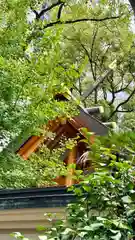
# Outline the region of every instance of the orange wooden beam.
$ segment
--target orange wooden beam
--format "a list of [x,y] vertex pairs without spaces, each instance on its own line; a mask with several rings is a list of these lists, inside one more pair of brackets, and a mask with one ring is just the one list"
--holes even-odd
[[[47,138],[46,137],[46,140],[44,136],[32,136],[17,152],[24,160],[27,160],[32,153],[35,152],[40,145],[41,143],[45,142],[47,146],[50,143],[48,142],[52,142],[53,141]],[[58,121],[51,121],[53,122],[49,122],[49,126],[48,127],[50,131],[55,132],[58,128],[59,130],[59,126]]]
[[[67,166],[70,166],[72,164],[76,164],[76,147],[75,147],[70,151],[67,162]],[[74,179],[72,178],[74,174],[74,169],[71,168],[69,171],[69,173],[67,177],[66,178],[66,185],[67,187],[73,185],[74,183]]]
[[35,152],[35,151],[37,148],[41,143],[42,141],[43,143],[44,137],[32,136],[30,140],[18,151],[18,154],[25,160],[27,160],[32,153]]

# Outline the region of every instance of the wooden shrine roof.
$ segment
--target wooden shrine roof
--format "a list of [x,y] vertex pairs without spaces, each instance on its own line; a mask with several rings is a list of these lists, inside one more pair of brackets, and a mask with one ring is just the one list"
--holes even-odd
[[[83,107],[79,105],[77,106],[79,111],[79,112],[78,116],[73,117],[72,119],[67,119],[68,123],[70,123],[75,130],[79,132],[80,128],[87,128],[88,130],[88,131],[92,132],[96,135],[98,135],[102,136],[107,134],[108,133],[108,129],[107,126],[106,126],[92,115],[88,113],[87,109],[83,108]],[[30,136],[26,133],[22,133],[21,135],[16,138],[14,142],[13,142],[9,145],[9,149],[11,149],[15,152],[19,152],[18,151],[26,142],[31,141],[37,141],[39,140],[39,137],[37,136]],[[39,141],[39,143],[36,143],[40,145],[41,141]],[[64,126],[63,127],[64,129]],[[31,139],[32,138],[34,139]]]

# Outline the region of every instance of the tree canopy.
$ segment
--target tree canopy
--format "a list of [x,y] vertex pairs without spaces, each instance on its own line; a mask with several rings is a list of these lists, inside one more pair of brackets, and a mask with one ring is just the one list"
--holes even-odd
[[133,88],[134,80],[133,72],[134,68],[134,35],[130,28],[131,14],[127,4],[123,4],[116,1],[112,3],[108,3],[108,1],[102,1],[98,4],[94,5],[89,1],[58,1],[47,2],[37,1],[2,1],[0,14],[1,18],[1,45],[0,49],[1,57],[0,61],[1,75],[1,133],[3,137],[6,135],[12,138],[19,133],[28,129],[33,132],[37,128],[43,124],[59,115],[65,114],[67,110],[64,104],[54,101],[53,97],[56,92],[64,91],[64,87],[75,87],[82,96],[83,93],[81,88],[87,88],[99,81],[99,77],[107,70],[112,61],[117,60],[117,67],[112,74],[109,75],[102,85],[98,87],[90,97],[90,101],[86,100],[86,104],[97,104],[103,101],[112,109],[110,115],[106,118],[112,118],[115,113],[122,110],[125,100],[121,103],[116,105],[115,100],[118,93],[127,93],[129,100],[134,92]]
[[[42,126],[50,120],[54,119],[59,116],[70,116],[75,113],[76,109],[75,104],[59,102],[54,99],[55,94],[61,92],[65,92],[65,89],[72,89],[75,96],[83,102],[84,106],[96,105],[100,104],[104,105],[106,110],[102,120],[107,121],[110,119],[119,119],[123,118],[123,112],[129,112],[134,111],[134,69],[135,65],[134,58],[134,34],[131,27],[132,12],[128,4],[117,1],[101,1],[97,4],[96,1],[53,0],[51,1],[23,0],[4,0],[0,2],[0,74],[0,126],[1,150],[9,144],[8,150],[6,153],[8,157],[11,151],[9,142],[17,142],[18,136],[37,134],[43,134],[42,130]],[[110,64],[116,60],[116,67],[105,75],[110,68]],[[91,88],[96,85],[90,95]],[[3,160],[3,151],[0,155]],[[1,167],[3,170],[3,163]]]

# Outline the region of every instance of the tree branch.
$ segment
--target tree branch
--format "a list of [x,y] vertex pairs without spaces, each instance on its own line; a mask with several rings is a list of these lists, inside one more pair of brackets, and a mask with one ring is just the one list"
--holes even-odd
[[[93,32],[93,37],[92,42],[90,55],[91,59],[91,67],[93,75],[94,82],[95,80],[96,82],[97,78],[96,75],[97,77],[96,70],[96,63],[94,68],[93,63],[93,54],[94,46],[96,39],[96,38],[98,31],[98,26],[96,26],[96,30],[95,28]],[[94,99],[94,103],[97,104],[98,94],[98,89],[95,90]]]
[[119,89],[120,90],[115,91],[115,94],[119,93],[126,90],[129,86],[131,84],[132,80],[124,87]]
[[112,95],[112,98],[110,102],[109,101],[109,106],[111,106],[114,102],[116,97],[114,89],[115,88],[113,82],[113,73],[112,71],[111,81],[109,81],[111,89],[110,91]]
[[[82,48],[84,49],[89,60],[91,68],[92,75],[93,77],[93,79],[96,83],[97,77],[96,79],[96,74],[93,67],[93,60],[92,62],[93,52],[94,42],[96,37],[96,33],[95,32],[92,43],[92,48],[90,56],[89,53],[85,46],[81,43]],[[95,96],[94,94],[95,101],[94,99],[95,105],[97,103],[98,91],[97,93],[98,88],[99,87],[95,88]]]
[[112,99],[109,103],[109,107],[110,106],[114,103],[116,96],[114,91],[110,92],[112,93]]
[[110,74],[111,74],[113,70],[111,69],[108,70],[107,69],[103,76],[100,77],[98,82],[96,82],[98,83],[94,85],[96,86],[94,86],[89,90],[86,92],[84,92],[83,96],[84,100],[92,94],[100,85],[101,84],[104,82],[109,75]]
[[135,88],[128,97],[128,98],[119,104],[118,105],[114,111],[112,112],[108,120],[109,120],[118,112],[120,107],[128,102],[132,97],[135,93]]
[[88,21],[95,22],[100,22],[104,21],[117,19],[121,17],[122,16],[115,16],[113,17],[107,17],[99,19],[93,18],[86,18],[71,20],[62,21],[58,20],[53,22],[51,22],[45,25],[43,28],[44,29],[57,25],[68,24],[73,24],[81,22],[90,22]]
[[73,89],[75,89],[80,95],[80,92],[78,88],[77,88],[75,84],[73,84]]
[[65,3],[60,0],[59,0],[55,3],[54,3],[48,7],[41,10],[40,13],[39,13],[31,7],[31,10],[35,13],[37,21],[38,20],[42,17],[40,16],[42,16],[47,12],[56,7],[57,6],[64,4]]
[[134,112],[133,108],[132,110],[119,110],[116,112],[125,113],[129,113]]
[[93,65],[93,60],[92,62],[93,58],[93,51],[96,38],[98,32],[98,28],[96,25],[96,30],[94,30],[93,39],[92,40],[91,51],[90,55],[91,59],[91,67],[93,75],[93,78],[96,82],[96,72],[94,72]]
[[59,8],[57,16],[57,19],[60,20],[62,12],[62,10],[65,4],[63,3],[62,3]]
[[[86,47],[81,43],[81,45],[85,52],[88,58],[91,68],[91,70],[94,81],[96,81],[95,74],[93,68],[93,66],[91,56],[90,56],[88,51]],[[91,53],[91,55],[92,55],[92,54]]]
[[104,98],[104,100],[107,100],[107,95],[105,87],[103,85],[102,89]]
[[112,46],[111,45],[110,43],[107,47],[107,48],[104,53],[102,57],[101,56],[100,67],[102,67],[104,62],[105,56],[106,56],[108,51],[110,50],[108,49]]
[[39,19],[39,15],[37,11],[33,9],[32,8],[31,6],[32,13],[33,12],[36,16],[37,21]]

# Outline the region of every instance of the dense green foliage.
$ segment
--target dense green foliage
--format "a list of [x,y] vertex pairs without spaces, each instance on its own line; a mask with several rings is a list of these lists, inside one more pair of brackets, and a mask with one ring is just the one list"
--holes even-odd
[[[8,149],[0,154],[1,170],[10,180],[10,175],[17,164],[17,169],[14,173],[16,177],[16,183],[12,182],[12,186],[8,182],[7,187],[31,186],[31,181],[36,181],[31,175],[29,184],[26,180],[22,185],[19,177],[23,164],[26,171],[23,171],[24,179],[29,179],[27,172],[31,166],[30,163],[23,163],[14,156],[14,150],[12,142],[16,145],[18,144],[18,136],[25,134],[29,136],[33,134],[42,134],[42,126],[57,116],[70,116],[75,114],[76,110],[75,104],[54,101],[54,94],[60,92],[65,92],[65,89],[73,88],[74,95],[82,101],[85,106],[101,104],[105,106],[106,110],[102,120],[106,121],[115,117],[119,118],[119,111],[134,111],[134,34],[131,29],[131,22],[132,14],[128,4],[117,1],[110,1],[104,0],[97,4],[93,2],[81,0],[77,1],[71,0],[42,1],[32,0],[3,0],[0,3],[0,89],[0,144],[1,150],[9,144]],[[95,90],[87,99],[84,99],[84,92],[100,81],[99,77],[107,71],[109,66],[116,59],[116,67],[106,79]],[[124,94],[124,100],[116,98],[120,93]],[[12,162],[9,172],[8,159]],[[6,187],[6,182],[0,186]],[[57,174],[61,173],[57,170]]]
[[[92,9],[96,16],[101,13],[105,12],[110,15],[117,12],[121,16],[118,19],[106,22],[102,21],[101,22],[85,23],[85,26],[78,25],[77,27],[69,26],[68,30],[64,34],[64,39],[66,42],[66,47],[67,55],[70,61],[74,61],[76,67],[76,71],[81,74],[76,79],[72,78],[74,81],[74,94],[80,97],[84,104],[84,105],[88,107],[93,104],[105,106],[105,113],[102,118],[103,121],[120,118],[123,114],[122,113],[134,111],[134,72],[135,68],[134,61],[134,34],[131,28],[131,12],[129,13],[128,5],[120,3],[116,0],[111,3],[107,1],[101,2]],[[116,68],[106,77],[102,83],[98,85],[94,91],[90,94],[92,87],[101,81],[101,76],[104,76],[110,65],[115,59],[117,63]],[[70,34],[67,33],[70,29]]]
[[[73,186],[68,190],[74,192],[77,197],[75,203],[72,203],[67,206],[66,219],[56,223],[52,222],[52,228],[44,230],[45,232],[42,239],[47,240],[68,240],[72,239],[77,240],[92,240],[96,239],[109,240],[113,239],[116,240],[132,240],[135,233],[134,223],[135,213],[135,189],[134,184],[135,170],[134,149],[129,149],[129,145],[135,137],[135,135],[120,135],[117,134],[109,136],[112,138],[104,138],[100,141],[98,139],[98,146],[94,146],[98,148],[98,158],[102,164],[96,167],[95,172],[86,176],[79,176],[83,179],[77,188]],[[22,236],[19,238],[19,232],[12,235],[14,235],[17,239],[26,239]],[[93,149],[93,159],[97,157],[97,149],[95,153]],[[119,153],[119,158],[115,152]],[[109,146],[106,146],[107,142]],[[121,140],[119,145],[120,138]],[[43,228],[39,229],[43,230]]]
[[11,189],[16,188],[37,187],[42,187],[55,184],[54,179],[58,176],[62,174],[65,175],[66,173],[66,169],[64,164],[60,159],[62,154],[64,150],[64,148],[51,151],[48,149],[44,147],[42,147],[38,154],[34,154],[30,157],[29,161],[25,161],[18,155],[13,154],[10,151],[9,154],[6,152],[2,154],[1,153],[0,160],[1,165],[0,170],[0,188],[6,188]]
[[[125,73],[125,67],[128,71],[127,65],[130,51],[132,55],[131,49],[133,42],[133,33],[129,30],[130,22],[130,16],[126,4],[118,4],[118,1],[114,4],[107,4],[107,1],[103,1],[98,5],[92,8],[91,4],[84,1],[63,1],[63,7],[60,20],[57,19],[57,13],[61,4],[61,0],[53,7],[53,2],[49,2],[47,6],[52,6],[51,11],[44,10],[44,14],[42,14],[43,20],[36,15],[38,19],[33,19],[34,11],[37,14],[42,7],[43,1],[16,1],[2,1],[0,4],[0,23],[1,43],[0,52],[1,88],[0,97],[1,95],[0,116],[1,134],[3,138],[6,136],[11,139],[29,128],[29,133],[33,132],[43,124],[47,123],[48,120],[53,119],[58,115],[62,115],[66,114],[65,104],[54,101],[53,96],[55,92],[64,91],[65,87],[71,87],[78,82],[78,78],[87,72],[92,73],[92,66],[89,67],[88,57],[82,46],[88,47],[87,52],[91,49],[93,58],[93,65],[96,61],[97,72],[93,73],[98,77],[95,80],[91,75],[89,81],[96,82],[98,78],[108,67],[113,60],[117,58],[118,64],[115,80],[117,85],[122,79],[124,84],[122,88],[131,81],[132,83],[131,75],[127,70]],[[92,49],[93,35],[97,35],[94,44],[94,49]],[[111,84],[103,86],[109,90]],[[124,71],[124,78],[120,79],[121,76]],[[123,62],[120,69],[119,62]],[[79,19],[79,23],[73,23]],[[57,22],[53,26],[52,22]],[[75,40],[70,42],[70,38]],[[103,54],[104,50],[108,52]],[[50,15],[47,18],[46,14]],[[110,32],[110,27],[113,32]]]
[[116,154],[116,159],[113,160],[117,160],[119,157],[123,159],[128,160],[130,156],[134,161],[135,148],[135,144],[134,146],[135,140],[135,133],[130,131],[128,132],[121,132],[113,134],[114,135],[110,134],[107,136],[102,138],[100,137],[96,139],[94,144],[90,147],[90,155],[93,161],[93,164],[96,166],[102,166],[102,165],[104,162],[106,167],[110,162],[109,158],[105,156],[102,159],[101,156],[100,158],[101,150],[107,154],[105,155],[110,156],[110,158],[114,158],[113,154]]

